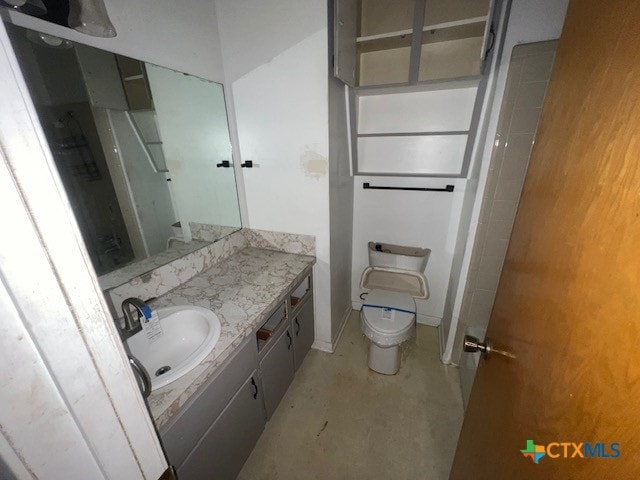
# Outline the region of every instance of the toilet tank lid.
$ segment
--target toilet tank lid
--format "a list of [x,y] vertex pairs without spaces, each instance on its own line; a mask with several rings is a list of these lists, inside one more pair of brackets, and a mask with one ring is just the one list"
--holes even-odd
[[384,290],[394,292],[406,293],[415,298],[425,299],[429,298],[429,289],[426,277],[422,273],[411,271],[386,267],[370,266],[363,271],[360,284],[361,288],[368,290]]

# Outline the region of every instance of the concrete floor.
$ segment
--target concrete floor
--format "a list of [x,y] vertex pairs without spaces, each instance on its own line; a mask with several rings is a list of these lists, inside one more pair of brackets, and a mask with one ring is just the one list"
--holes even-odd
[[359,479],[444,479],[448,477],[463,416],[459,377],[456,367],[446,367],[439,361],[437,329],[418,324],[416,337],[407,343],[399,373],[394,376],[384,376],[369,370],[366,365],[368,342],[360,330],[358,312],[353,312],[334,355],[311,350],[238,477],[242,480]]

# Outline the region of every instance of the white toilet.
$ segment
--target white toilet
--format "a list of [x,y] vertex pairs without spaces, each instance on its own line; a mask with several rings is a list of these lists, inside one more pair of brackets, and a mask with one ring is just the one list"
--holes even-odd
[[371,341],[369,350],[368,363],[369,368],[379,373],[392,375],[398,372],[400,365],[400,345],[415,334],[415,298],[425,299],[429,297],[428,282],[423,273],[430,254],[430,249],[424,249],[372,242],[368,242],[369,266],[363,271],[360,284],[361,288],[367,291],[361,311],[361,327],[364,333]]

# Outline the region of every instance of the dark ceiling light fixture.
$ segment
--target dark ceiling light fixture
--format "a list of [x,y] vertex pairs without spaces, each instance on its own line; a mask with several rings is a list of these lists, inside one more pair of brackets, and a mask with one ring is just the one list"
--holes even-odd
[[82,33],[93,36],[111,38],[117,35],[116,31],[109,17],[103,0],[69,0],[69,26]]
[[45,17],[48,12],[47,8],[41,0],[0,0],[0,5],[4,6],[31,16],[40,17]]
[[26,30],[26,37],[32,42],[40,46],[49,48],[64,49],[69,49],[73,47],[73,43],[71,41],[54,36],[39,32],[31,30]]
[[117,33],[109,17],[103,0],[0,0],[1,5],[31,16],[34,16],[59,25],[71,28],[88,35],[108,38],[115,37]]

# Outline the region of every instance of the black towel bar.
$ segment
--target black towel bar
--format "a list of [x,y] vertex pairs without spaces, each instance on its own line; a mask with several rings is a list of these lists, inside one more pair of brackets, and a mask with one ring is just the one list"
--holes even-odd
[[416,191],[421,191],[444,192],[454,192],[454,185],[447,185],[443,188],[431,188],[409,187],[402,187],[380,186],[372,186],[366,181],[363,185],[363,189],[393,190]]

